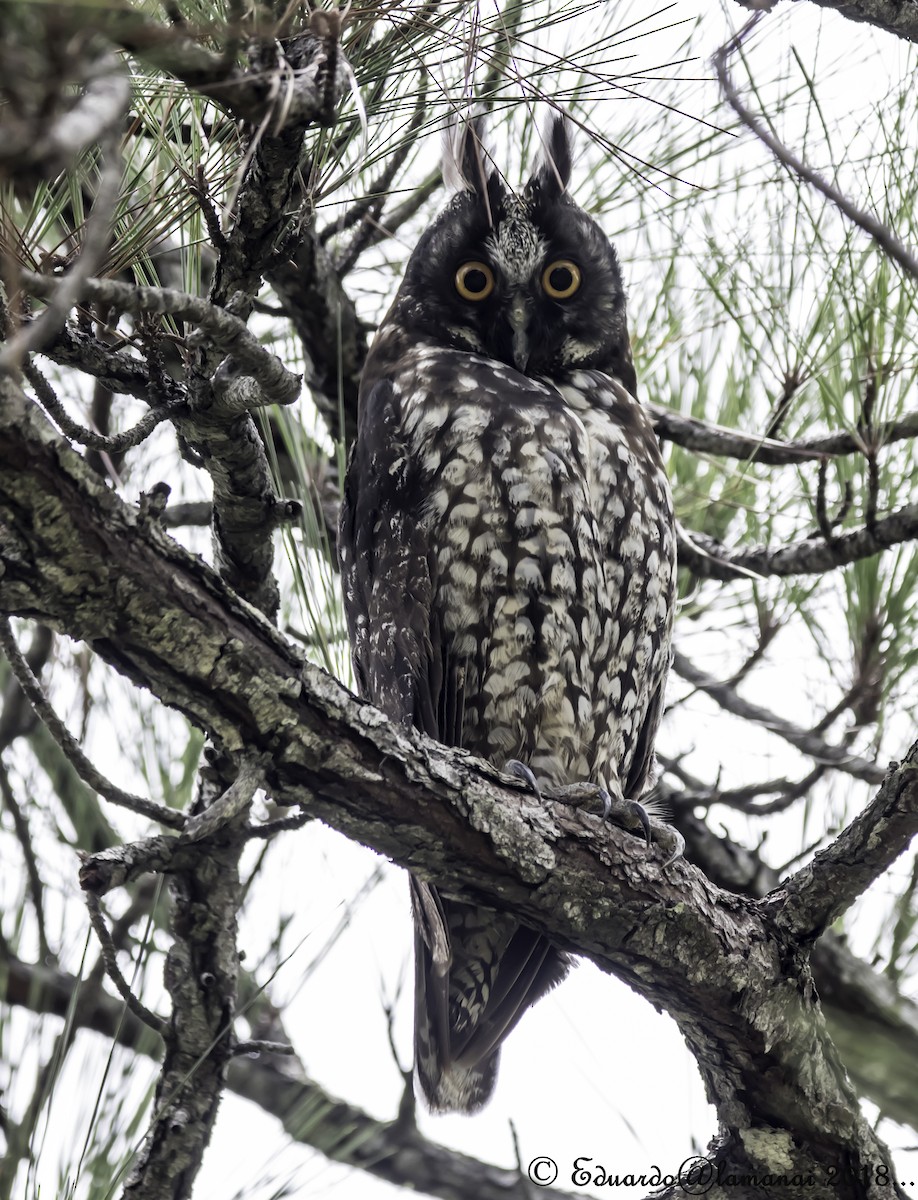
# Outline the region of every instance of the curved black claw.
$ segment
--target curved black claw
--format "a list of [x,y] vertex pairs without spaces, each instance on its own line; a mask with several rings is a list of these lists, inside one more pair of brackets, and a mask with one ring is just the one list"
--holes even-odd
[[539,801],[543,801],[543,796],[536,778],[530,768],[518,759],[510,759],[505,764],[503,769],[505,773],[514,776],[527,784],[531,789]]
[[645,807],[636,801],[630,801],[629,806],[632,812],[638,819],[643,829],[645,836],[646,843],[649,847],[652,842],[650,820]]

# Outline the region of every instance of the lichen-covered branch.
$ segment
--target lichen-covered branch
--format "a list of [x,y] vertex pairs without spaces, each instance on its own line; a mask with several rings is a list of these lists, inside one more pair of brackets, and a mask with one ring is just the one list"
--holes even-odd
[[[173,289],[138,286],[111,279],[87,278],[81,281],[79,299],[88,299],[119,313],[169,315],[195,324],[207,341],[232,357],[237,366],[257,380],[263,396],[261,404],[290,404],[298,398],[301,385],[300,377],[288,371],[280,359],[262,346],[240,318],[211,302]],[[53,296],[63,287],[63,280],[25,270],[22,274],[22,283],[31,294],[43,298]]]
[[918,7],[907,0],[809,0],[821,7],[835,11],[845,18],[854,22],[869,24],[909,41],[918,42]]
[[[217,1115],[235,1045],[234,1025],[239,958],[236,945],[236,917],[242,894],[238,866],[243,841],[231,834],[245,823],[247,808],[240,810],[231,821],[224,837],[212,839],[205,854],[196,854],[184,869],[173,869],[168,876],[172,901],[170,923],[172,942],[166,957],[165,982],[172,1001],[171,1016],[163,1032],[165,1050],[150,1123],[142,1148],[125,1182],[124,1195],[132,1200],[188,1200]],[[201,820],[228,783],[210,769],[201,772],[199,794],[192,813]]]

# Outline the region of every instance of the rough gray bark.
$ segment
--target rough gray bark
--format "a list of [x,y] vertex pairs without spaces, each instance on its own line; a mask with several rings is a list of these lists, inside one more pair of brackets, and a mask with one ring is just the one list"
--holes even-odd
[[[828,930],[813,946],[811,961],[814,980],[830,1034],[859,1093],[873,1101],[884,1116],[914,1128],[918,1119],[918,1077],[913,1066],[918,1060],[918,1003],[897,991],[892,981],[855,956],[838,934]],[[674,806],[674,820],[686,841],[686,854],[717,886],[760,899],[779,886],[779,874],[764,863],[758,854],[714,833],[703,820],[679,808],[678,797],[663,790],[663,799]]]
[[[722,1126],[711,1158],[725,1172],[812,1176],[843,1198],[904,1194],[888,1183],[888,1155],[862,1117],[820,1013],[803,944],[783,924],[779,899],[763,904],[723,891],[684,861],[661,872],[661,853],[581,812],[538,803],[505,783],[488,765],[391,724],[323,673],[302,663],[277,632],[205,567],[103,488],[8,379],[0,418],[0,515],[3,521],[0,609],[43,621],[87,641],[116,668],[198,722],[225,752],[262,756],[270,789],[279,804],[303,804],[338,830],[486,904],[510,907],[532,925],[616,975],[675,1018],[695,1055]],[[870,817],[893,848],[918,827],[918,788],[911,764],[901,768],[875,803]],[[782,1191],[739,1187],[713,1188],[710,1195],[782,1195]]]
[[810,2],[834,11],[850,21],[869,24],[909,41],[918,42],[918,6],[911,0],[810,0]]

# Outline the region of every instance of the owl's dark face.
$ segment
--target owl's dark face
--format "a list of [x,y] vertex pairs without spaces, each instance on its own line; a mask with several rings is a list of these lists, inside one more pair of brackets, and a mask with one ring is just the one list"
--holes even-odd
[[473,134],[469,132],[460,171],[466,185],[424,234],[410,259],[392,314],[404,330],[436,344],[480,353],[504,362],[529,376],[553,376],[581,368],[596,368],[618,378],[634,393],[635,385],[626,320],[624,291],[616,253],[598,225],[565,194],[572,159],[565,122],[557,119],[549,129],[548,154],[520,195],[512,194],[484,160]]

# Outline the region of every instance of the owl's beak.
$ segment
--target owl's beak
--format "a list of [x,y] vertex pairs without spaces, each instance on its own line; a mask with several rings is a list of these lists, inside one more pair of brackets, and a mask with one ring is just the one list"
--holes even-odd
[[528,329],[529,312],[525,300],[521,297],[517,297],[512,302],[509,312],[509,322],[513,331],[512,342],[512,355],[515,367],[521,372],[525,372],[530,356]]

